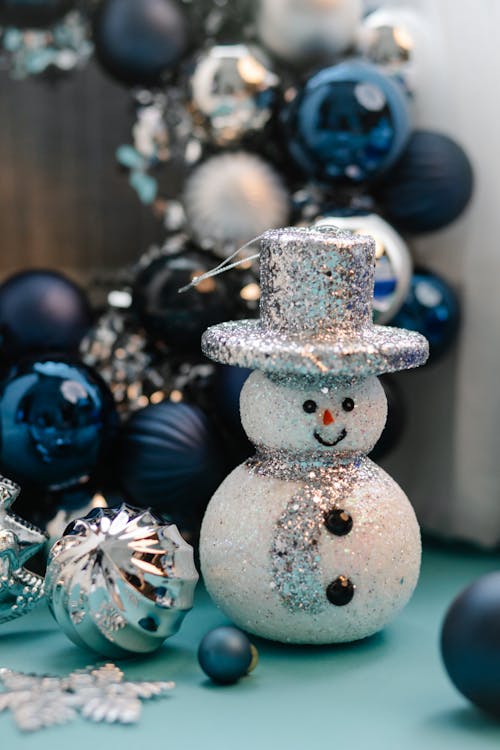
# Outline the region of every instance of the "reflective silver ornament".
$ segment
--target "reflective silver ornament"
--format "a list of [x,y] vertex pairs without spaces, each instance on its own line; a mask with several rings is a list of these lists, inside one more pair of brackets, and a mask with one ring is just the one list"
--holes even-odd
[[429,68],[428,76],[435,60],[430,30],[417,12],[410,8],[381,8],[370,14],[364,19],[358,33],[357,50],[362,56],[378,66],[387,74],[400,78],[409,94],[414,95],[426,84],[421,80]]
[[322,60],[332,61],[347,50],[354,44],[357,29],[362,17],[362,0],[258,0],[257,19],[257,30],[259,39],[265,47],[282,60],[294,66],[304,66]]
[[349,216],[330,214],[317,219],[314,224],[317,227],[333,226],[356,234],[372,236],[375,242],[376,269],[375,274],[375,288],[373,304],[374,321],[378,324],[385,324],[391,321],[402,307],[409,291],[413,269],[412,258],[407,244],[398,232],[382,218],[375,214],[355,214]]
[[135,653],[149,653],[160,647],[164,640],[177,631],[186,613],[191,609],[198,576],[193,559],[193,549],[182,537],[175,525],[166,524],[150,511],[142,511],[124,505],[115,509],[98,509],[85,518],[74,521],[51,550],[46,574],[46,594],[54,617],[67,636],[79,646],[87,647],[104,656],[121,657]]
[[187,180],[183,200],[189,228],[200,247],[209,248],[223,258],[239,247],[269,228],[275,228],[286,224],[290,213],[290,196],[278,173],[260,157],[241,151],[217,155],[209,159],[195,169]]
[[211,141],[222,146],[233,145],[250,133],[260,131],[270,119],[273,109],[279,78],[271,69],[267,58],[258,48],[241,44],[217,45],[204,52],[197,61],[190,79],[190,107],[192,111],[194,122]]
[[24,567],[27,561],[37,553],[47,542],[47,537],[42,531],[32,525],[9,512],[10,507],[19,494],[20,488],[13,482],[0,476],[0,623],[6,622],[27,613],[41,601],[44,592],[43,579]]

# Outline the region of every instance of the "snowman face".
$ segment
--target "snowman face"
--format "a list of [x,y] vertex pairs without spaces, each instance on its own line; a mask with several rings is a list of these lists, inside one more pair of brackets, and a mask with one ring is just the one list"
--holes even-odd
[[241,393],[240,404],[242,424],[250,440],[259,447],[297,451],[317,451],[327,453],[370,452],[379,438],[385,424],[387,413],[387,404],[384,390],[377,377],[373,376],[350,384],[340,381],[332,381],[326,386],[304,386],[298,382],[290,385],[275,382],[259,371],[255,371],[248,378]]

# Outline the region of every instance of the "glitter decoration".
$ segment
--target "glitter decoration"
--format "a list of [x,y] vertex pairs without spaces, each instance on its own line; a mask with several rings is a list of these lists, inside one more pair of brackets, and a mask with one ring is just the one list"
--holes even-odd
[[166,372],[161,372],[144,334],[138,325],[121,312],[111,308],[102,315],[93,329],[87,334],[80,347],[80,354],[85,364],[96,369],[109,386],[121,415],[146,407],[152,401],[158,403],[166,397]]
[[170,201],[160,194],[160,187],[156,175],[159,168],[175,160],[183,160],[192,165],[201,158],[201,148],[193,134],[193,125],[191,116],[184,106],[180,92],[172,87],[164,91],[142,89],[135,93],[133,101],[135,116],[132,132],[132,143],[119,146],[116,152],[116,158],[120,166],[128,170],[129,182],[143,204],[152,205],[155,213],[163,217],[167,229],[172,231],[183,228],[185,220],[180,204],[176,201]]
[[367,457],[384,429],[387,407],[384,390],[376,375],[385,371],[423,364],[429,350],[425,339],[405,331],[374,326],[371,307],[375,265],[375,245],[371,237],[326,228],[286,229],[266,233],[261,242],[261,320],[240,322],[237,338],[228,333],[228,323],[213,327],[203,337],[204,352],[223,362],[258,367],[241,388],[240,407],[243,428],[258,452],[229,475],[210,501],[201,529],[200,556],[205,583],[214,600],[234,623],[260,636],[291,643],[330,643],[355,640],[371,635],[385,626],[406,604],[416,586],[420,564],[420,533],[413,509],[397,483]]
[[21,673],[5,668],[0,668],[0,682],[4,689],[0,693],[0,711],[10,710],[18,728],[26,732],[31,732],[57,725],[65,724],[75,720],[79,716],[96,723],[100,722],[127,724],[135,723],[140,719],[142,701],[163,696],[175,687],[174,682],[160,681],[133,682],[125,680],[123,672],[113,664],[109,663],[99,667],[90,666],[84,669],[75,671],[65,677]]
[[345,212],[339,215],[334,213],[315,218],[314,226],[326,226],[330,225],[359,234],[371,235],[375,241],[375,250],[376,262],[373,307],[374,322],[381,325],[391,322],[402,306],[409,291],[413,266],[411,255],[407,244],[398,232],[380,216],[370,213]]
[[47,568],[46,592],[50,608],[56,620],[68,637],[80,646],[84,645],[100,654],[113,657],[152,652],[161,646],[165,639],[177,632],[186,613],[192,606],[198,576],[193,559],[193,549],[182,537],[175,525],[166,523],[150,511],[142,511],[123,505],[114,509],[95,509],[84,518],[71,523],[60,540],[52,548]]
[[61,75],[85,67],[93,52],[88,20],[84,14],[77,10],[73,10],[49,28],[30,28],[24,29],[11,26],[0,27],[0,60],[3,67],[8,67],[13,78],[20,79],[52,73]]
[[354,377],[413,368],[425,363],[428,355],[428,345],[423,336],[404,330],[372,325],[372,305],[375,265],[374,261],[375,243],[369,236],[338,231],[329,226],[315,229],[293,228],[266,232],[261,239],[261,320],[228,322],[210,329],[203,335],[202,346],[205,354],[216,361],[286,375],[317,378],[325,375]]

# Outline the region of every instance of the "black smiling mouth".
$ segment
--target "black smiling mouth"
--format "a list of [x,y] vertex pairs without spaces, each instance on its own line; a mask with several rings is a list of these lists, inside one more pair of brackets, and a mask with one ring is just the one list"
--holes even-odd
[[323,445],[327,447],[333,447],[343,440],[347,434],[345,427],[333,442],[329,442],[322,438],[320,434],[316,431],[314,432],[314,436],[317,441]]

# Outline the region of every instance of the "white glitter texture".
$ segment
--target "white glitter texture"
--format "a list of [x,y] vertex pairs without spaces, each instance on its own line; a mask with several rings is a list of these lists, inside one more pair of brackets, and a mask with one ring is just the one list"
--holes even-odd
[[[259,371],[255,371],[248,377],[241,394],[240,405],[242,424],[250,440],[258,447],[296,451],[313,451],[324,454],[352,451],[369,453],[379,438],[386,421],[387,407],[384,391],[378,379],[374,376],[355,382],[334,381],[320,388],[297,381],[294,387],[276,383]],[[346,435],[336,446],[323,445],[314,437],[315,433],[326,442],[331,443],[339,438],[345,429]],[[307,401],[313,401],[317,406],[316,412],[308,414],[303,411],[303,404]],[[348,397],[355,403],[351,412],[343,411],[342,402]]]
[[[240,466],[225,480],[211,501],[203,522],[200,554],[206,586],[216,602],[237,625],[260,636],[285,642],[318,644],[355,640],[378,632],[406,604],[416,586],[420,564],[420,533],[413,509],[399,486],[381,469],[355,451],[368,451],[376,441],[385,421],[386,405],[383,389],[375,377],[350,387],[337,383],[327,393],[307,387],[302,389],[274,383],[257,371],[248,379],[241,397],[242,422],[250,438],[266,448],[262,452],[263,460]],[[341,575],[347,576],[356,588],[352,601],[346,606],[332,606],[325,595],[329,583]],[[324,512],[334,507],[348,512],[354,521],[352,531],[343,537],[333,535],[324,527]],[[338,428],[346,429],[347,437],[334,447],[321,446],[313,436],[316,429],[326,438],[338,436]],[[302,404],[311,399],[319,405],[317,413],[305,414]],[[342,412],[341,401],[349,396],[356,404],[351,412]],[[325,426],[322,418],[327,407],[335,421]],[[312,536],[313,554],[307,554],[309,530]],[[293,595],[287,598],[283,591],[291,585]],[[298,479],[284,479],[289,473]]]

